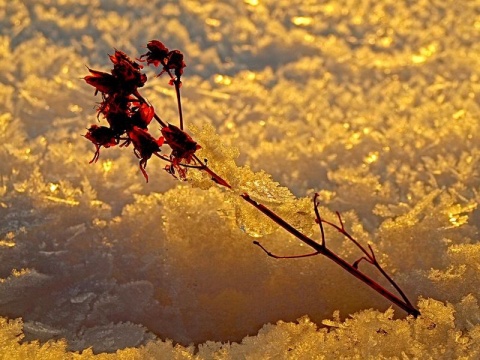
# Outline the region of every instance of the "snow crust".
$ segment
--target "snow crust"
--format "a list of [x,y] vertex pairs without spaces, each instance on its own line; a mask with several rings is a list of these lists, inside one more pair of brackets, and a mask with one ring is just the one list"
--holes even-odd
[[[480,249],[479,238],[480,216],[480,104],[480,7],[476,2],[430,1],[179,0],[172,1],[104,0],[0,0],[0,324],[1,354],[3,358],[254,359],[480,358]],[[103,149],[98,163],[89,165],[94,149],[81,135],[96,121],[93,89],[82,81],[89,68],[109,71],[108,55],[116,48],[134,57],[145,53],[144,44],[155,38],[185,53],[187,66],[181,91],[187,129],[202,146],[199,156],[240,190],[271,207],[305,233],[319,239],[310,197],[319,191],[323,216],[333,222],[339,210],[348,229],[363,244],[371,243],[380,261],[423,313],[419,319],[410,318],[323,257],[288,260],[273,260],[251,243],[254,237],[274,253],[293,255],[310,251],[232,193],[213,186],[201,173],[189,171],[190,182],[177,182],[164,172],[160,158],[148,161],[149,183],[145,184],[131,149]],[[151,72],[143,94],[165,120],[177,123],[175,91]],[[327,232],[328,245],[352,262],[360,257],[353,245],[333,230]]]

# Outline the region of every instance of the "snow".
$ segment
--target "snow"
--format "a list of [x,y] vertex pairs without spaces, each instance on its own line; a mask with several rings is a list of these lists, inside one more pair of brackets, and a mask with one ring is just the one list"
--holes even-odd
[[[480,112],[480,7],[476,2],[422,1],[187,0],[169,1],[111,0],[0,0],[0,334],[3,358],[233,358],[478,358],[480,354],[479,288]],[[233,191],[224,190],[199,171],[189,170],[187,183],[175,180],[163,170],[165,163],[154,157],[148,163],[149,183],[145,183],[131,148],[102,149],[98,163],[89,164],[95,149],[82,135],[96,119],[94,90],[82,80],[90,68],[108,72],[115,47],[135,58],[146,52],[145,44],[154,38],[186,54],[182,93],[186,129],[203,148],[197,154],[233,185]],[[276,260],[269,257],[251,242],[257,240],[274,254],[289,255],[312,252],[237,196],[246,191],[315,240],[321,239],[313,212],[312,195],[318,191],[322,217],[334,222],[338,210],[348,231],[362,244],[371,243],[381,264],[423,314],[414,320],[324,257]],[[164,120],[176,124],[178,120],[174,88],[149,68],[147,85],[140,90]],[[326,228],[329,248],[353,263],[361,256],[353,245],[333,228]]]

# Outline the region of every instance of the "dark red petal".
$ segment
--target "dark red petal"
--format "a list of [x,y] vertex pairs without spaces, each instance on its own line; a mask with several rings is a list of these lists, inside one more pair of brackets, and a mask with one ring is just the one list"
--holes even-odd
[[157,145],[160,147],[163,145],[165,140],[163,136],[162,136],[157,139],[159,140],[156,140]]
[[168,55],[169,51],[162,42],[156,40],[152,40],[147,44],[148,52],[140,56],[140,60],[145,61],[149,64],[153,64],[156,68],[159,64],[165,65],[166,59]]
[[148,42],[147,47],[150,51],[155,52],[163,52],[168,53],[168,48],[160,41],[156,40],[152,40]]
[[154,116],[155,112],[153,106],[150,106],[144,103],[142,103],[139,110],[141,117],[142,121],[146,124],[144,125],[149,125]]
[[94,124],[89,128],[87,132],[84,136],[93,143],[97,145],[106,147],[115,146],[118,142],[116,138],[115,134],[113,130],[107,127],[103,126],[99,126]]
[[157,140],[150,135],[147,130],[142,129],[136,126],[133,126],[132,130],[128,131],[128,135],[140,157],[143,159],[149,159],[152,155],[154,153],[161,151],[160,146]]
[[115,54],[113,55],[109,55],[110,59],[115,65],[120,63],[124,61],[128,63],[133,67],[138,70],[144,67],[134,61],[125,53],[119,50],[115,49]]
[[88,84],[94,87],[99,91],[103,93],[110,93],[115,91],[118,85],[117,81],[115,79],[112,75],[107,73],[95,72],[94,75],[85,76],[84,79]]

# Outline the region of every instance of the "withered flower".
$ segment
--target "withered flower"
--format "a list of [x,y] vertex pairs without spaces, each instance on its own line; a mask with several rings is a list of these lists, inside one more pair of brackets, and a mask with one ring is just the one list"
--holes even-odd
[[112,71],[112,75],[120,82],[122,87],[121,92],[125,94],[135,94],[138,88],[143,86],[147,80],[147,76],[139,71],[144,67],[139,64],[133,61],[124,53],[122,51],[116,50],[114,55],[110,55],[110,58],[114,65],[114,67]]
[[165,167],[166,170],[171,174],[175,176],[175,171],[177,171],[180,178],[184,179],[186,177],[187,169],[180,165],[183,163],[190,164],[196,151],[201,148],[187,133],[172,124],[168,124],[168,126],[161,129],[162,134],[165,139],[165,143],[169,145],[172,150],[170,157],[172,164]]
[[145,170],[148,161],[153,154],[157,154],[161,151],[161,147],[164,141],[163,137],[156,139],[148,133],[148,131],[140,128],[136,126],[132,126],[134,127],[127,133],[129,140],[133,143],[135,156],[140,159],[139,167],[147,182],[148,182],[148,176]]
[[[174,81],[178,81],[180,84],[180,78],[186,65],[184,61],[184,56],[182,52],[178,50],[169,51],[167,47],[161,42],[157,40],[152,40],[147,44],[148,52],[140,57],[140,61],[146,61],[148,65],[152,64],[157,68],[160,64],[163,67],[161,71],[157,76],[159,76],[166,72],[170,75],[171,79],[170,84],[173,84]],[[171,70],[173,70],[175,76],[172,75]]]
[[155,112],[154,107],[145,103],[141,103],[140,105],[132,108],[133,113],[131,117],[131,121],[132,125],[139,127],[146,130],[148,126],[152,120],[154,116]]
[[181,160],[185,160],[186,163],[190,163],[196,151],[201,148],[188,134],[174,125],[168,123],[168,126],[161,129],[162,134],[165,139],[165,143],[169,145],[172,150],[172,156],[176,158]]
[[[160,65],[164,66],[166,63],[166,59],[168,55],[169,51],[167,47],[161,42],[157,40],[152,40],[147,44],[148,52],[140,56],[140,61],[146,61],[148,65],[153,64],[156,68]],[[145,60],[142,59],[145,58]]]
[[168,56],[168,60],[166,65],[167,69],[173,69],[176,77],[179,79],[183,73],[183,70],[186,66],[183,53],[178,50],[174,50],[170,52]]
[[103,72],[94,70],[87,67],[89,71],[92,75],[85,76],[84,79],[88,84],[96,88],[95,92],[95,96],[99,91],[103,94],[111,94],[117,92],[119,89],[119,85],[117,79],[113,75]]
[[98,160],[100,153],[100,149],[102,146],[106,148],[117,145],[119,140],[114,131],[107,127],[103,126],[99,126],[94,124],[88,130],[84,137],[91,141],[95,145],[96,149],[95,154],[90,163],[95,162]]
[[124,53],[118,50],[116,50],[114,55],[110,55],[110,59],[115,67],[111,70],[111,74],[94,70],[88,68],[92,75],[86,76],[84,79],[87,83],[95,87],[96,90],[95,95],[99,90],[104,96],[115,94],[125,96],[125,97],[131,94],[137,94],[137,88],[142,87],[148,79],[145,74],[141,73],[142,66],[139,64],[133,61]]

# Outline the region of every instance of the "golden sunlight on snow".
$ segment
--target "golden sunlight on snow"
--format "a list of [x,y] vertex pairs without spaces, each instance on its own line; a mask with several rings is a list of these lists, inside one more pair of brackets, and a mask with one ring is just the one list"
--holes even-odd
[[[401,359],[480,359],[480,208],[480,4],[475,1],[446,1],[194,0],[164,1],[129,0],[0,0],[0,305],[0,357],[7,359]],[[134,85],[145,100],[127,98],[129,121],[138,113],[137,125],[118,135],[104,117],[105,91],[116,86],[99,82],[97,71],[110,72],[116,48],[138,62],[154,38],[185,54],[181,93],[183,118],[192,146],[171,156],[167,144],[159,145],[166,129],[150,118],[154,113],[165,122],[180,127],[175,82],[170,87],[168,75],[143,62],[147,81]],[[401,288],[421,315],[415,319],[321,254],[294,259],[275,259],[264,252],[286,257],[308,255],[313,250],[262,213],[263,205],[313,241],[322,242],[316,209],[322,216],[327,248],[395,294],[395,288],[373,268],[371,255]],[[177,157],[197,165],[205,158],[211,173],[190,167],[183,182],[170,175],[183,176]],[[150,143],[146,149],[133,142],[134,135]],[[105,133],[91,140],[96,125]],[[363,254],[345,234],[364,246]],[[142,124],[152,133],[146,137]]]

